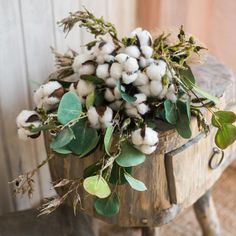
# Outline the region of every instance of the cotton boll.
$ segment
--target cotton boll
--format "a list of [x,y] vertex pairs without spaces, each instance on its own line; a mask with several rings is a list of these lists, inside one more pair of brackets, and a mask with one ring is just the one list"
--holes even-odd
[[129,57],[127,54],[123,53],[118,53],[120,54],[116,55],[115,59],[118,63],[123,64],[124,64],[124,63]]
[[136,118],[141,119],[141,117],[138,112],[137,108],[133,105],[129,103],[127,103],[125,105],[126,113],[129,117],[133,117]]
[[103,114],[102,116],[99,116],[99,120],[102,124],[102,127],[105,128],[109,126],[111,124],[113,113],[112,109],[110,107],[106,107],[106,109]]
[[34,101],[36,105],[37,108],[44,108],[45,110],[49,110],[55,107],[59,102],[64,93],[64,89],[60,83],[56,81],[52,81],[40,86],[34,93]]
[[161,81],[158,80],[154,80],[150,82],[150,91],[152,96],[159,96],[163,88]]
[[138,34],[142,32],[142,28],[141,27],[137,27],[139,28],[135,28],[130,34],[130,37],[134,37]]
[[40,132],[36,132],[36,133],[30,131],[29,128],[30,127],[32,126],[36,128],[40,126],[41,124],[38,113],[37,113],[34,111],[23,110],[23,111],[17,116],[16,121],[18,129],[18,134],[19,138],[24,140],[28,138],[37,138],[40,134]]
[[91,127],[95,128],[97,128],[95,129],[100,128],[99,120],[99,116],[97,112],[95,106],[94,108],[93,106],[89,108],[87,112],[89,122],[90,122]]
[[141,49],[142,55],[146,58],[151,58],[151,57],[153,53],[153,48],[148,46],[143,46],[139,49]]
[[139,66],[142,68],[144,68],[150,65],[155,61],[153,60],[155,59],[151,58],[140,57],[139,62]]
[[131,57],[135,58],[139,58],[140,56],[140,51],[138,47],[134,45],[133,45],[126,47],[124,51],[124,53],[130,56]]
[[95,87],[93,83],[83,80],[80,80],[76,83],[71,85],[69,89],[71,90],[69,91],[73,91],[77,93],[77,94],[80,98],[82,103],[84,103],[87,96],[95,90]]
[[112,89],[106,88],[105,94],[104,95],[105,99],[109,102],[114,102],[112,101],[116,100],[115,95],[116,94],[114,94]]
[[38,127],[41,123],[41,121],[40,121],[38,113],[34,111],[24,110],[22,110],[19,114],[16,119],[16,123],[18,128],[25,127],[30,127],[28,126],[35,125],[33,126]]
[[154,64],[149,65],[146,69],[146,73],[148,77],[152,80],[157,80],[161,81],[162,76],[166,73],[163,74],[162,69],[164,69],[160,66],[153,63]]
[[98,48],[99,49],[101,53],[106,54],[111,54],[115,49],[115,48],[114,44],[109,42],[103,41],[99,43]]
[[136,129],[138,130],[133,131],[131,135],[131,139],[133,144],[137,146],[139,146],[143,144],[143,137],[141,135],[141,129]]
[[148,77],[147,77],[146,73],[139,71],[137,78],[133,83],[134,86],[139,86],[146,85],[149,81]]
[[98,65],[96,71],[97,78],[98,77],[104,79],[108,78],[109,76],[109,64],[100,64],[102,65]]
[[112,64],[110,70],[110,75],[112,78],[119,79],[121,78],[123,69],[122,65],[119,63],[116,62]]
[[136,107],[131,107],[133,108],[126,109],[126,114],[130,117],[141,119],[141,116],[140,116]]
[[99,64],[104,64],[105,62],[105,56],[102,54],[98,54],[96,57],[96,62]]
[[134,97],[136,97],[136,101],[132,104],[137,105],[146,101],[147,100],[147,96],[145,94],[141,93],[137,94],[135,94]]
[[122,101],[120,100],[116,100],[116,101],[111,103],[109,106],[112,110],[117,111],[119,110],[122,104]]
[[138,28],[131,32],[131,34],[132,37],[136,36],[138,41],[138,44],[141,46],[151,46],[152,44],[152,38],[151,34],[147,31],[142,29],[143,28]]
[[79,69],[84,63],[88,61],[92,61],[94,59],[94,55],[86,53],[84,53],[77,55],[74,59],[74,61],[72,65],[72,68],[75,73],[78,73]]
[[114,62],[115,58],[114,56],[109,54],[110,55],[104,55],[104,58],[105,62],[110,63]]
[[139,148],[138,149],[143,153],[149,155],[153,153],[156,149],[156,146],[142,145],[137,147]]
[[129,74],[125,72],[123,72],[122,75],[122,80],[125,84],[129,84],[133,82],[137,79],[138,75],[138,72],[130,74]]
[[148,105],[144,104],[146,103],[140,103],[142,104],[138,104],[137,107],[138,112],[142,115],[146,114],[150,109],[149,109]]
[[147,85],[139,86],[137,87],[139,91],[146,95],[147,97],[150,96],[151,96],[150,84],[145,84]]
[[145,144],[151,146],[156,145],[158,142],[159,141],[158,137],[158,133],[151,128],[150,127],[146,127],[145,130],[145,134],[143,144]]
[[81,76],[84,75],[91,75],[95,73],[95,66],[91,64],[87,64],[83,65],[79,68],[77,73]]
[[109,77],[111,78],[106,79],[106,81],[105,82],[108,87],[114,88],[116,86],[117,80],[113,78]]
[[137,60],[135,58],[129,57],[124,63],[124,68],[127,73],[131,73],[136,72],[139,68],[139,66]]

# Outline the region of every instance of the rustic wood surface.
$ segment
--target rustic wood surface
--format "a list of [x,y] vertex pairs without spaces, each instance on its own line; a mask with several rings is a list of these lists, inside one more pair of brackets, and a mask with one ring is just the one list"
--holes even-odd
[[116,25],[120,35],[126,34],[135,27],[136,11],[136,0],[131,0],[127,1],[123,0],[101,0],[97,1],[91,0],[26,0],[22,1],[14,0],[0,1],[0,45],[1,49],[0,56],[0,69],[1,73],[0,86],[0,122],[1,126],[0,133],[0,185],[2,190],[0,193],[0,214],[6,212],[28,208],[38,205],[42,198],[55,194],[51,190],[49,170],[47,166],[43,168],[35,177],[35,192],[31,201],[27,197],[15,199],[12,195],[8,182],[22,173],[30,170],[36,167],[46,156],[43,139],[25,142],[18,140],[15,119],[19,112],[23,109],[33,109],[32,96],[33,87],[31,85],[31,80],[41,82],[45,81],[50,72],[54,69],[53,64],[53,58],[50,51],[50,45],[64,53],[69,47],[79,51],[84,44],[91,38],[87,32],[76,26],[66,38],[61,28],[59,28],[56,22],[67,16],[70,11],[76,11],[80,9],[84,6],[99,16],[103,15],[105,19],[113,21]]
[[[214,140],[212,136],[208,136],[207,139],[195,140],[199,132],[197,128],[196,119],[193,119],[192,123],[193,131],[193,140],[190,141],[182,139],[175,131],[169,130],[160,132],[160,141],[157,151],[153,154],[141,165],[134,168],[133,176],[145,183],[147,187],[148,191],[142,192],[135,191],[126,185],[119,186],[118,193],[121,204],[121,209],[119,215],[108,218],[97,215],[93,207],[93,197],[87,197],[86,192],[81,191],[83,206],[86,212],[91,215],[103,220],[108,223],[117,224],[121,226],[133,227],[142,226],[159,226],[169,222],[185,207],[189,206],[201,196],[216,180],[220,175],[221,171],[210,172],[208,168],[209,155],[211,155]],[[198,66],[193,69],[199,83],[207,90],[211,90],[212,93],[222,98],[221,106],[224,107],[226,103],[234,102],[234,98],[233,79],[232,74],[228,73],[226,67],[220,63],[214,58],[209,56],[204,64]],[[50,170],[52,175],[52,179],[55,180],[62,178],[77,178],[81,176],[84,168],[94,162],[101,155],[98,151],[90,157],[80,160],[72,156],[66,159],[58,158],[50,161]],[[166,176],[166,172],[175,174],[172,180],[177,184],[175,191],[179,191],[175,202],[172,193],[172,200],[170,197]],[[174,170],[165,164],[165,154],[171,151],[176,152],[173,165]],[[48,148],[48,156],[52,153]],[[173,203],[181,203],[181,205],[173,205]],[[189,173],[194,178],[188,178]],[[198,143],[191,146],[191,142]],[[195,163],[190,157],[195,158]],[[186,190],[183,191],[186,183]],[[84,196],[86,196],[86,200],[83,200]],[[183,185],[181,181],[185,181]],[[185,146],[187,142],[190,142]]]

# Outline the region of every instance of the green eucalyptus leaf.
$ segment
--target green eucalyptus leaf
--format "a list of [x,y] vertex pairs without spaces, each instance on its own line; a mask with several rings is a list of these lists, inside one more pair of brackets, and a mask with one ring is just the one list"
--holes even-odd
[[90,75],[83,75],[79,77],[83,80],[85,80],[91,82],[95,84],[99,84],[97,85],[101,84],[104,84],[104,80],[100,78],[96,77],[98,76]]
[[176,124],[177,120],[177,113],[176,104],[171,102],[171,101],[167,99],[167,101],[166,99],[164,103],[165,115],[165,119],[171,124]]
[[65,146],[69,143],[70,143],[73,138],[75,138],[74,134],[71,128],[64,128],[63,130],[58,133],[58,134],[53,140],[50,145],[50,146],[53,150],[57,150]]
[[83,157],[84,156],[94,149],[97,146],[99,139],[98,135],[96,130],[90,127],[87,127],[86,124],[85,120],[82,120],[78,122],[72,127],[75,137],[76,138],[72,140],[68,145],[68,146],[74,154],[79,155],[79,157]]
[[185,64],[186,69],[180,69],[179,72],[182,79],[183,81],[184,79],[184,82],[188,83],[188,81],[192,81],[191,82],[189,85],[190,88],[192,88],[192,84],[195,84],[195,80],[194,76],[190,67]]
[[216,111],[218,112],[214,112],[214,114],[212,116],[212,125],[216,127],[221,127],[221,125],[227,123],[231,123],[231,124],[235,122],[236,120],[236,114],[234,112],[228,111]]
[[116,162],[119,166],[126,167],[136,166],[144,162],[145,160],[145,155],[141,152],[135,148],[130,143],[126,142],[124,142],[121,147],[121,151],[120,155],[116,158]]
[[101,176],[100,175],[97,175],[89,177],[84,180],[83,185],[84,188],[89,194],[94,195],[100,198],[105,198],[109,196],[111,192],[111,191],[108,184],[105,179]]
[[127,183],[127,181],[124,176],[125,171],[126,172],[130,174],[131,174],[132,170],[132,167],[128,167],[124,168],[125,167],[121,167],[116,163],[114,162],[111,173],[110,177],[109,182],[113,184],[119,184],[119,185]]
[[186,103],[183,102],[178,100],[177,103],[177,117],[178,117],[176,125],[176,129],[180,136],[186,139],[188,139],[190,138],[192,134],[190,126],[190,121],[188,113],[188,108],[186,104]]
[[234,142],[236,138],[236,127],[234,125],[230,124],[223,124],[221,128],[219,128],[215,136],[215,142],[216,144],[219,148],[224,149],[226,148]]
[[126,173],[124,175],[127,181],[132,188],[138,191],[146,191],[147,189],[144,183],[132,177],[130,174]]
[[88,109],[92,106],[93,106],[95,99],[95,93],[93,92],[89,94],[86,98],[86,108]]
[[120,206],[119,201],[118,195],[116,193],[112,193],[108,198],[100,199],[96,199],[94,205],[96,212],[101,215],[106,216],[110,216],[108,217],[118,214]]
[[137,98],[129,95],[124,91],[123,90],[121,86],[121,85],[120,81],[117,81],[117,86],[123,100],[124,100],[129,103],[135,102]]
[[82,109],[81,103],[79,97],[73,92],[68,92],[64,94],[60,102],[58,109],[58,120],[61,124],[65,124],[64,125],[73,120],[79,117],[81,113]]
[[108,155],[110,155],[110,150],[112,138],[113,133],[114,129],[114,126],[111,126],[107,127],[104,138],[104,144],[105,150]]
[[72,153],[73,152],[66,147],[60,147],[62,148],[52,149],[57,153],[67,155]]

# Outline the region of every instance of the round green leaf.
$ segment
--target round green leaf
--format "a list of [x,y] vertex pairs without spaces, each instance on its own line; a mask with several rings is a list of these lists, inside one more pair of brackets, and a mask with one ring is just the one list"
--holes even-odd
[[164,101],[165,116],[166,120],[171,124],[176,124],[177,118],[177,112],[176,105],[169,100],[168,99]]
[[68,145],[72,152],[81,157],[86,155],[87,154],[96,147],[97,144],[99,140],[99,138],[96,130],[90,127],[86,127],[86,125],[85,121],[80,121],[73,126],[72,129],[74,133],[75,137]]
[[145,160],[145,155],[141,152],[135,148],[129,143],[128,142],[124,142],[121,147],[121,151],[120,155],[116,158],[116,162],[119,166],[126,167],[136,166],[144,162]]
[[89,177],[84,180],[83,185],[84,188],[89,194],[94,195],[100,198],[105,198],[109,196],[111,192],[111,191],[108,184],[105,179],[101,176],[100,175],[97,175]]
[[128,167],[124,168],[125,167],[120,167],[118,164],[114,162],[112,169],[111,174],[109,181],[109,183],[114,184],[119,184],[119,185],[127,183],[127,181],[124,176],[125,171],[126,172],[130,174],[131,174],[132,170],[132,167]]
[[54,150],[59,149],[65,146],[75,137],[73,132],[71,128],[64,128],[63,130],[58,133],[58,134],[53,140],[50,145],[50,147]]
[[215,138],[215,142],[218,147],[222,149],[224,149],[226,148],[234,142],[236,138],[236,127],[234,125],[230,124],[223,124],[221,128],[219,128],[216,134]]
[[57,112],[58,117],[58,121],[62,124],[66,124],[71,121],[79,117],[81,113],[82,109],[81,103],[79,97],[73,92],[68,92],[64,94],[60,102],[58,109],[58,114]]
[[182,101],[177,101],[177,117],[178,117],[175,127],[176,125],[176,129],[180,136],[186,139],[189,139],[191,137],[192,133],[190,127],[190,120],[188,108],[188,105]]
[[147,189],[144,183],[134,178],[130,175],[127,173],[124,174],[124,175],[127,181],[132,188],[138,191],[146,191]]
[[114,127],[112,126],[108,126],[110,127],[107,127],[104,138],[104,144],[105,150],[108,155],[110,155],[109,151],[110,153],[110,151],[112,136],[114,129]]
[[61,147],[63,148],[53,149],[53,150],[58,153],[61,154],[67,155],[72,153],[73,152],[66,147]]
[[116,193],[112,193],[110,197],[103,199],[96,199],[96,200],[94,204],[95,209],[98,214],[105,216],[112,216],[118,214],[119,210],[119,199]]
[[216,111],[212,117],[212,125],[216,127],[220,127],[222,125],[220,124],[231,123],[231,124],[234,123],[236,120],[236,114],[234,112],[228,111],[217,111],[217,113]]

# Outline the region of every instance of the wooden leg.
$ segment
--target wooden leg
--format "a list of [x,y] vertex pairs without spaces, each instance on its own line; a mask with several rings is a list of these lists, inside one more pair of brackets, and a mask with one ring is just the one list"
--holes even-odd
[[143,227],[141,228],[142,236],[160,236],[160,228],[148,227]]
[[220,226],[216,211],[210,190],[200,198],[194,205],[194,210],[198,221],[200,225],[203,232],[203,236],[220,236],[221,234]]

